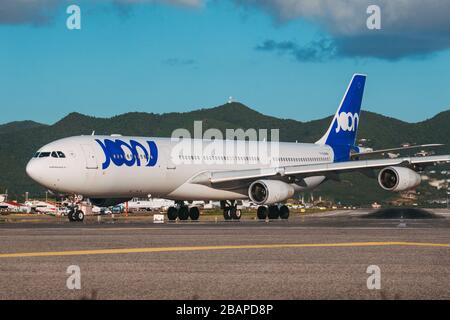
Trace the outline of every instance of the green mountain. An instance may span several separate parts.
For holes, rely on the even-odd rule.
[[[46,126],[46,125],[32,121],[28,120],[24,121],[19,121],[11,122],[6,124],[0,125],[0,135],[4,133],[9,133],[17,131],[29,129]]]
[[[13,198],[22,196],[26,190],[32,195],[39,196],[43,194],[44,190],[27,177],[24,169],[28,160],[39,147],[56,139],[81,134],[88,135],[92,133],[109,135],[113,134],[169,137],[175,128],[186,128],[193,134],[193,121],[203,121],[203,132],[209,128],[219,128],[224,134],[226,129],[249,128],[280,129],[280,141],[290,141],[313,142],[320,138],[328,127],[332,116],[323,119],[305,122],[266,116],[239,103],[231,103],[213,108],[181,113],[172,113],[160,114],[131,112],[110,118],[96,118],[74,112],[52,125],[45,125],[30,121],[16,122],[0,125],[0,190],[7,188]],[[369,146],[375,148],[396,147],[403,143],[443,143],[448,145],[438,150],[440,153],[449,152],[450,122],[450,109],[430,119],[417,123],[409,123],[370,112],[362,112],[358,137],[370,140]],[[343,175],[342,182],[327,182],[315,192],[337,201],[357,203],[366,203],[381,199],[389,199],[393,194],[382,191],[375,180],[359,174]]]

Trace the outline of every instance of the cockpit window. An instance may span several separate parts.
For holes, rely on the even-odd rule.
[[[44,158],[48,157],[57,158],[66,158],[65,154],[61,151],[54,151],[50,152],[36,152],[33,157],[36,158]]]

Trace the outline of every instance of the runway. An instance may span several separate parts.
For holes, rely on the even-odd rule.
[[[450,299],[450,220],[447,211],[439,212],[444,219],[400,220],[362,219],[363,211],[338,211],[280,221],[262,222],[257,221],[154,224],[150,221],[105,223],[87,222],[83,224],[46,221],[42,223],[0,223],[0,299],[7,299],[285,299]],[[81,290],[69,290],[66,285],[68,277],[67,268],[72,265],[79,266],[81,273]],[[381,290],[367,289],[367,267],[377,265],[381,271]]]

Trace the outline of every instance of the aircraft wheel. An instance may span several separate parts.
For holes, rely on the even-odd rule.
[[[268,215],[269,219],[278,219],[280,214],[278,206],[272,205],[273,206],[269,206],[268,213]]]
[[[191,207],[189,210],[189,215],[190,219],[195,221],[199,219],[200,213],[199,209],[197,208],[199,207]]]
[[[79,210],[78,209],[74,215],[76,221],[82,222],[84,219],[85,215],[83,211]]]
[[[227,220],[231,220],[232,216],[231,218],[231,211],[229,207],[226,207],[223,211],[224,219]]]
[[[279,208],[279,214],[281,219],[288,219],[289,217],[289,208],[285,205],[284,205]]]
[[[241,210],[235,209],[237,208],[232,207],[231,212],[230,210],[231,218],[235,220],[240,220],[241,216]]]
[[[174,207],[169,207],[168,211],[167,212],[167,216],[170,221],[175,221],[178,216],[178,210]]]
[[[265,220],[267,217],[268,211],[267,207],[263,206],[259,206],[257,210],[257,218],[261,220]]]
[[[74,216],[75,214],[74,210],[70,210],[68,213],[68,218],[70,222],[76,221],[75,220]]]
[[[189,217],[189,210],[187,206],[181,206],[178,210],[178,218],[181,220],[187,220]]]

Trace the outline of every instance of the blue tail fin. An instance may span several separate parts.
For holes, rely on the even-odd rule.
[[[330,126],[324,136],[315,143],[318,144],[328,145],[334,150],[334,161],[337,162],[350,160],[350,152],[355,146],[355,142],[357,131],[360,121],[360,112],[364,89],[366,77],[365,75],[355,74],[352,79],[337,111],[332,121]]]

